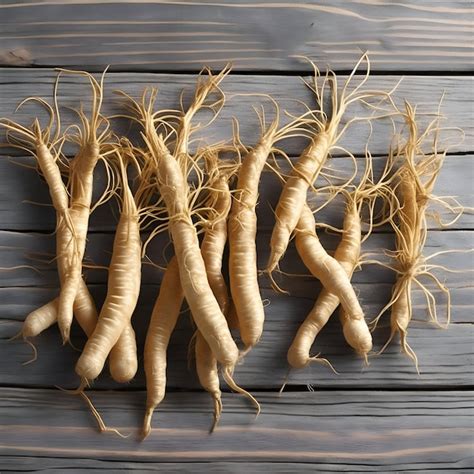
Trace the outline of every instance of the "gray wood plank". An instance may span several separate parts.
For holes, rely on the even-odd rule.
[[[191,467],[189,463],[170,463],[143,461],[139,462],[84,459],[72,457],[64,458],[25,456],[1,456],[1,465],[5,466],[4,472],[30,472],[34,468],[34,472],[47,473],[58,471],[70,472],[73,468],[75,474],[88,474],[92,471],[104,474],[114,474],[122,472],[144,473],[165,471],[171,473],[184,473],[189,472],[201,474],[212,473],[221,473],[239,474],[243,472],[262,473],[280,473],[309,472],[314,473],[317,466],[318,473],[343,472],[379,472],[380,466],[369,466],[362,464],[352,464],[341,461],[336,464],[332,463],[315,463],[297,462],[293,463],[279,462],[244,462],[240,461],[232,462],[219,461],[205,462],[193,462]],[[469,459],[457,462],[416,463],[387,465],[383,466],[384,472],[400,472],[417,473],[436,472],[472,472]]]
[[[349,69],[361,51],[371,51],[374,70],[458,71],[472,70],[472,50],[471,31],[472,11],[467,0],[443,2],[428,0],[421,2],[369,2],[334,0],[323,2],[312,0],[296,2],[246,1],[159,1],[153,0],[127,1],[100,0],[67,2],[57,0],[53,1],[23,2],[8,0],[2,2],[0,32],[1,37],[0,64],[31,66],[69,66],[80,65],[99,70],[109,64],[118,69],[161,70],[197,70],[204,64],[220,66],[231,60],[240,70],[258,70],[291,71],[308,67],[296,55],[308,55],[323,64],[330,63],[338,69]]]
[[[8,458],[27,456],[57,458],[56,463],[67,463],[59,458],[68,457],[83,459],[82,463],[104,461],[106,465],[116,460],[115,468],[141,462],[144,469],[160,461],[165,471],[169,463],[181,463],[182,469],[195,471],[195,462],[217,462],[226,467],[234,463],[234,473],[250,463],[261,473],[271,463],[301,463],[304,470],[310,463],[315,471],[343,470],[373,472],[402,471],[406,468],[425,470],[444,468],[450,470],[473,468],[472,449],[472,394],[468,392],[348,392],[335,391],[279,395],[263,393],[257,394],[264,410],[256,420],[248,404],[238,395],[224,395],[224,410],[220,426],[212,435],[207,435],[211,417],[211,405],[205,394],[169,394],[155,416],[155,428],[148,439],[140,444],[135,435],[143,413],[144,393],[91,392],[91,396],[107,423],[132,435],[127,439],[97,433],[81,399],[57,391],[2,389],[0,393],[0,452]],[[217,464],[210,464],[211,472],[216,472]]]
[[[257,96],[236,96],[243,93],[271,94],[286,109],[294,113],[301,113],[303,109],[296,101],[302,101],[313,107],[315,103],[313,95],[302,83],[299,77],[231,75],[221,85],[228,96],[227,105],[213,125],[201,133],[206,143],[232,138],[231,118],[238,117],[242,139],[248,145],[256,142],[259,132],[258,120],[252,106],[265,103],[266,112],[270,118],[274,112],[269,101]],[[445,92],[442,111],[447,118],[442,126],[459,127],[465,131],[465,139],[461,140],[460,133],[448,133],[451,152],[474,152],[474,130],[472,94],[467,94],[473,83],[471,77],[441,76],[406,76],[393,96],[402,107],[404,98],[417,105],[420,114],[436,111],[441,96]],[[24,107],[14,115],[14,110],[20,101],[29,96],[51,97],[55,73],[52,69],[29,69],[5,68],[0,70],[0,117],[9,117],[26,124],[30,123],[35,116],[45,119],[44,109],[31,104]],[[179,96],[184,88],[189,93],[193,90],[196,75],[183,75],[140,73],[109,73],[106,79],[104,113],[109,114],[123,113],[123,103],[112,92],[118,88],[138,98],[146,86],[159,87],[157,108],[177,108]],[[60,104],[64,107],[78,107],[81,100],[86,107],[91,95],[86,80],[75,77],[64,77],[59,88]],[[349,129],[339,144],[358,156],[364,154],[368,133],[367,123],[360,122]],[[388,120],[375,121],[370,147],[372,153],[378,155],[386,154],[392,138],[392,126]],[[373,76],[366,85],[370,88],[388,91],[399,81],[400,76]],[[306,142],[302,139],[293,139],[281,145],[289,155],[299,155]],[[347,112],[347,120],[355,116],[369,116],[369,112],[355,104]],[[77,119],[70,110],[64,109],[62,121],[65,127]],[[127,133],[133,137],[128,125],[117,120],[115,127],[118,133]],[[420,115],[421,124],[433,117]],[[65,148],[65,152],[74,152],[69,148]]]
[[[52,206],[36,205],[31,203],[47,204],[51,202],[46,184],[34,170],[26,169],[16,163],[31,166],[35,163],[33,158],[18,157],[11,159],[0,159],[0,176],[2,177],[0,189],[0,229],[20,231],[28,230],[53,231],[55,226],[55,213]],[[441,196],[455,196],[460,203],[467,208],[474,208],[474,192],[472,184],[474,180],[474,155],[448,155],[435,187],[434,194]],[[262,175],[260,190],[259,205],[257,209],[259,230],[269,230],[274,225],[273,214],[270,210],[275,208],[281,191],[281,185],[277,177],[270,171]],[[89,227],[91,231],[113,231],[117,221],[114,207],[108,204],[99,208],[92,214]],[[318,221],[341,227],[344,209],[343,197],[336,199],[318,213]],[[349,159],[331,159],[330,167],[341,177],[352,175],[354,167]],[[474,214],[469,210],[449,229],[474,229]],[[104,172],[98,168],[95,177],[95,194],[100,196],[105,184]],[[445,223],[453,218],[453,214],[441,206],[437,205],[431,207]],[[315,209],[323,204],[328,195],[322,193],[315,196],[310,192],[311,204]],[[373,158],[375,173],[381,172],[386,160],[385,156]],[[439,222],[430,218],[428,225],[434,229],[439,228]],[[364,169],[364,158],[357,158],[357,164],[361,171]],[[327,183],[321,179],[315,185],[324,187]],[[283,161],[278,160],[284,171],[287,167]]]
[[[1,472],[36,472],[40,473],[61,472],[69,472],[73,470],[75,474],[88,474],[92,471],[104,474],[116,474],[118,472],[149,473],[164,471],[168,473],[185,473],[190,472],[199,474],[220,473],[241,474],[242,472],[261,473],[265,474],[269,473],[314,472],[315,464],[297,462],[293,463],[279,462],[251,462],[233,461],[192,462],[192,464],[184,462],[167,462],[139,461],[141,462],[87,459],[78,458],[74,456],[64,458],[28,456],[8,456],[0,456],[0,464],[3,468]],[[318,472],[322,473],[329,472],[338,472],[342,469],[354,471],[353,465],[347,464],[326,464],[318,463]],[[457,467],[456,472],[467,472],[468,468]],[[452,463],[441,463],[445,468],[452,467]],[[397,470],[401,466],[396,466],[391,470]],[[441,465],[436,462],[436,466]]]

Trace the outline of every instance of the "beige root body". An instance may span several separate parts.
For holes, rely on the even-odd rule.
[[[70,215],[73,222],[75,235],[71,235],[67,228],[57,233],[57,243],[59,266],[62,272],[61,283],[61,289],[58,306],[58,325],[64,341],[68,340],[73,317],[73,306],[82,276],[82,265],[86,244],[93,187],[93,172],[100,156],[99,143],[92,143],[83,147],[72,161],[70,166],[71,198]]]
[[[408,327],[412,318],[411,295],[412,282],[416,281],[417,269],[421,262],[424,243],[426,236],[426,229],[424,229],[424,216],[427,200],[417,199],[417,192],[416,181],[411,174],[412,169],[406,168],[405,172],[401,171],[398,191],[402,207],[399,211],[399,228],[396,234],[396,248],[400,251],[397,258],[400,272],[393,288],[390,320],[391,332],[387,345],[398,332],[402,350],[412,359],[418,368],[417,356],[407,341]]]
[[[291,236],[297,225],[305,203],[308,189],[312,186],[327,159],[329,149],[330,137],[328,133],[323,131],[316,136],[314,140],[303,152],[291,172],[290,176],[286,182],[280,195],[278,203],[275,211],[275,223],[270,242],[271,251],[267,268],[270,273],[275,269],[286,250]]]
[[[311,348],[317,335],[325,325],[340,303],[337,295],[324,287],[321,291],[311,311],[299,328],[295,337],[288,351],[287,358],[290,365],[294,368],[301,368],[305,367],[318,358],[310,356]],[[360,257],[361,241],[361,226],[359,214],[356,204],[351,202],[347,208],[344,222],[342,238],[335,252],[334,256],[350,279]],[[346,329],[351,322],[346,312],[341,309],[341,322]],[[352,341],[351,347],[359,347],[363,344]],[[365,334],[365,330],[356,328],[356,332]],[[351,331],[349,331],[349,337],[345,340],[352,340]],[[344,334],[346,338],[346,330]]]
[[[454,198],[445,198],[433,196],[432,192],[447,152],[438,150],[438,142],[441,130],[439,125],[441,117],[439,109],[434,119],[421,131],[417,122],[416,108],[405,101],[405,111],[399,111],[404,118],[408,130],[406,142],[393,151],[395,158],[401,160],[401,165],[395,176],[397,180],[395,188],[397,199],[396,211],[391,223],[396,236],[395,252],[391,252],[396,264],[394,269],[397,273],[397,279],[393,288],[391,299],[372,322],[374,329],[385,311],[391,307],[390,323],[391,327],[390,337],[380,352],[384,351],[396,334],[400,335],[401,348],[406,355],[412,359],[418,371],[418,361],[415,353],[407,341],[408,330],[413,314],[411,291],[414,285],[421,290],[425,297],[428,313],[432,322],[445,328],[450,322],[451,300],[450,291],[432,270],[448,270],[445,266],[428,263],[430,259],[450,251],[436,252],[427,258],[422,254],[427,238],[426,210],[430,199],[442,205],[450,212],[455,213],[455,217],[450,223],[454,222],[461,216],[464,209]],[[437,290],[446,296],[446,324],[440,325],[437,311],[438,301],[433,292]],[[432,290],[420,278],[425,278],[434,283],[436,289]],[[426,151],[428,140],[432,148],[431,153]]]
[[[138,368],[137,353],[135,334],[130,323],[125,328],[117,342],[112,349],[109,356],[109,367],[112,378],[117,382],[122,383],[129,382],[135,375]],[[97,323],[98,317],[96,306],[90,293],[83,279],[81,278],[78,291],[75,299],[73,309],[75,318],[85,334],[89,337],[93,332]],[[59,296],[31,313],[26,318],[22,327],[22,335],[24,338],[35,337],[57,322]]]
[[[64,343],[69,340],[71,326],[73,318],[73,307],[80,281],[82,278],[82,262],[86,245],[88,226],[89,209],[70,209],[69,213],[74,224],[74,236],[64,221],[59,221],[56,237],[57,262],[61,285],[60,293],[58,303],[58,324]],[[86,219],[83,215],[87,215]]]
[[[291,235],[295,229],[302,211],[308,189],[313,186],[317,178],[320,174],[331,152],[336,148],[347,153],[350,158],[355,159],[351,153],[337,145],[341,138],[352,123],[363,119],[360,117],[353,117],[343,124],[343,118],[349,106],[354,103],[363,102],[367,104],[370,98],[377,98],[382,99],[375,109],[385,100],[391,101],[390,97],[394,89],[388,92],[373,90],[362,90],[369,77],[370,71],[370,64],[366,53],[357,63],[342,88],[341,93],[338,92],[338,82],[335,73],[328,70],[323,80],[322,84],[318,84],[319,72],[316,66],[312,64],[315,73],[313,83],[305,82],[315,96],[320,108],[312,114],[317,126],[313,133],[312,143],[306,148],[293,169],[289,178],[285,184],[275,212],[275,223],[270,242],[271,249],[266,271],[270,273],[276,269],[280,260],[287,248]],[[360,64],[367,61],[367,69],[360,82],[349,90]],[[331,108],[330,113],[325,110],[325,93],[329,90]],[[369,122],[375,118],[375,114],[362,118]]]
[[[158,186],[162,197],[165,202],[169,217],[169,227],[178,263],[181,283],[185,297],[197,326],[206,339],[218,361],[225,367],[233,369],[238,359],[239,351],[232,337],[225,318],[211,289],[208,281],[204,262],[200,249],[196,230],[192,221],[187,201],[188,187],[177,161],[163,146],[158,143],[159,149],[154,153],[157,161]]]
[[[35,337],[57,322],[57,313],[59,296],[29,314],[25,319],[22,330],[23,337]],[[81,279],[79,290],[74,303],[74,313],[79,324],[87,335],[91,334],[95,327],[97,320],[97,313],[94,302],[83,280]]]
[[[214,402],[214,420],[211,431],[218,425],[222,410],[221,394],[217,361],[202,334],[198,331],[196,335],[195,347],[196,365],[197,374],[201,385],[211,396]]]
[[[407,353],[411,352],[409,348],[407,348],[406,339],[407,330],[411,319],[411,305],[410,301],[411,283],[405,279],[399,279],[396,284],[394,290],[398,296],[391,309],[391,328],[393,332],[398,332],[400,335],[402,349]]]
[[[222,175],[211,182],[212,189],[209,204],[213,209],[217,217],[215,221],[211,221],[210,225],[206,228],[205,233],[201,246],[201,252],[205,263],[208,280],[222,312],[228,320],[230,305],[229,296],[226,283],[222,274],[222,261],[227,239],[227,218],[231,204],[231,197],[227,176]],[[200,332],[196,333],[195,347],[196,369],[200,384],[211,396],[214,402],[214,420],[211,431],[215,429],[219,421],[222,410],[221,394],[217,360],[214,356],[210,347]],[[208,169],[209,175],[213,172],[218,172],[217,162],[213,162],[214,168]]]
[[[350,201],[346,209],[346,213],[344,221],[342,238],[340,243],[335,252],[334,257],[339,263],[347,274],[349,281],[351,280],[353,272],[359,262],[361,250],[361,226],[360,211],[355,201]],[[341,307],[339,314],[343,329],[343,333],[347,343],[359,353],[363,355],[367,354],[372,348],[372,340],[368,326],[364,318],[353,317],[352,312],[347,311],[346,307]]]
[[[68,340],[73,314],[88,337],[93,333],[97,320],[97,311],[93,300],[82,278],[82,263],[86,244],[93,186],[93,172],[99,157],[99,145],[84,146],[71,163],[71,207],[66,210],[74,226],[73,232],[66,221],[61,218],[61,212],[67,204],[68,198],[67,193],[63,184],[50,187],[50,194],[55,196],[53,202],[57,202],[58,226],[56,237],[57,262],[61,288],[60,296],[50,303],[27,317],[28,324],[34,324],[33,319],[41,316],[43,311],[47,311],[49,319],[53,318],[53,313],[61,329],[63,340]],[[119,382],[126,382],[133,378],[137,369],[136,344],[133,328],[128,323],[122,335],[112,350],[110,356],[110,369],[112,377]],[[45,166],[48,170],[46,175],[57,179],[59,168],[55,164],[56,172],[53,166]],[[36,330],[40,332],[45,329],[44,322],[38,321]],[[41,150],[43,154],[49,151],[45,148]]]
[[[370,332],[364,318],[364,314],[345,270],[337,260],[329,255],[322,246],[316,234],[314,217],[309,207],[305,205],[296,229],[296,248],[305,265],[315,277],[319,279],[325,288],[337,295],[343,308],[349,316],[344,325],[344,334],[349,344],[361,355],[366,355],[372,348],[372,340]]]
[[[28,314],[23,323],[21,335],[25,338],[35,337],[55,323],[57,319],[57,298],[44,305]]]
[[[147,394],[146,411],[143,428],[143,435],[147,436],[151,430],[151,421],[154,409],[164,398],[166,387],[166,372],[167,360],[166,353],[171,335],[175,327],[183,300],[177,257],[173,257],[166,269],[160,288],[159,294],[154,306],[145,342],[144,359],[144,364],[146,379]]]
[[[215,212],[218,217],[216,221],[211,223],[206,230],[201,246],[201,251],[205,265],[209,283],[223,314],[227,316],[230,305],[229,296],[226,283],[222,273],[222,264],[223,256],[227,239],[227,218],[231,204],[231,197],[228,183],[226,177],[222,176],[213,183],[213,192],[216,196],[213,206]]]
[[[262,334],[265,315],[258,282],[256,245],[257,219],[255,211],[258,198],[258,185],[260,177],[272,147],[271,141],[263,140],[244,157],[238,176],[237,191],[234,197],[228,223],[229,239],[229,270],[231,293],[237,316],[242,340],[248,348],[253,347],[259,340]]]
[[[48,186],[49,192],[52,202],[54,208],[61,218],[64,218],[68,212],[69,205],[69,201],[66,189],[62,179],[61,173],[59,167],[47,145],[39,138],[37,138],[36,149],[36,154],[38,165],[45,180]]]
[[[99,316],[98,322],[83,351],[76,365],[76,371],[79,376],[88,380],[93,380],[101,373],[107,357],[113,347],[119,339],[125,327],[129,324],[139,296],[141,273],[141,244],[138,212],[129,188],[125,185],[122,210],[115,234],[112,257],[109,269],[107,296]]]
[[[109,355],[109,368],[112,378],[119,383],[126,383],[131,381],[135,376],[138,369],[137,346],[135,332],[130,321],[125,326],[117,342],[112,348]]]

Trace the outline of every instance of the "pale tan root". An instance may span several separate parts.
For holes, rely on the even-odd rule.
[[[218,361],[225,366],[233,368],[238,360],[238,348],[233,340],[225,318],[221,311],[209,285],[196,231],[192,218],[188,200],[189,187],[177,160],[169,151],[162,136],[157,133],[151,111],[152,103],[146,107],[138,106],[138,112],[145,131],[143,135],[149,152],[149,157],[154,162],[156,169],[157,187],[168,211],[169,219],[168,229],[171,234],[178,262],[181,284],[187,301],[196,324],[210,346]]]
[[[321,362],[324,360],[317,357],[310,357],[311,348],[317,335],[325,325],[335,310],[339,305],[339,298],[324,287],[317,299],[315,304],[303,323],[300,326],[287,354],[287,359],[290,366],[296,369],[307,367],[312,362]]]
[[[275,212],[275,223],[270,242],[270,255],[266,270],[267,272],[272,273],[277,267],[280,260],[284,254],[291,236],[297,224],[305,203],[308,189],[315,180],[327,158],[330,136],[324,131],[317,135],[310,145],[303,151],[290,176],[284,185]]]
[[[313,65],[315,71],[314,84],[306,83],[316,96],[320,110],[312,112],[317,129],[311,142],[301,155],[284,186],[275,211],[275,224],[272,234],[270,244],[271,250],[266,272],[270,273],[276,269],[280,260],[285,252],[291,236],[297,225],[306,199],[307,191],[312,188],[333,149],[344,151],[354,160],[353,154],[336,145],[351,123],[363,120],[370,122],[375,116],[353,118],[341,127],[341,122],[345,114],[347,107],[356,102],[362,102],[368,105],[367,99],[379,96],[391,102],[390,96],[393,90],[388,92],[369,90],[361,90],[368,78],[371,66],[365,53],[358,62],[343,87],[341,94],[338,93],[337,80],[336,76],[332,71],[328,71],[322,85],[318,85],[319,70]],[[368,68],[360,83],[349,93],[348,88],[352,82],[356,71],[364,60],[367,61]],[[330,115],[324,111],[325,92],[329,88],[332,108]]]
[[[206,223],[205,231],[201,246],[201,251],[206,269],[207,276],[211,289],[219,304],[222,313],[227,316],[230,305],[230,300],[225,280],[222,274],[222,261],[227,239],[227,219],[231,206],[231,197],[228,180],[228,176],[218,170],[218,155],[211,152],[206,161],[206,167],[209,178],[211,190],[207,205],[212,211],[211,215]],[[212,214],[216,216],[212,219]]]
[[[314,276],[320,280],[323,286],[338,296],[342,306],[349,315],[347,324],[343,326],[344,334],[350,345],[361,355],[367,354],[372,348],[372,338],[368,327],[365,321],[363,312],[346,271],[336,259],[328,255],[320,243],[316,233],[314,217],[310,209],[305,205],[296,230],[296,248],[304,263]]]
[[[41,130],[38,120],[36,119],[33,125],[33,130],[28,137],[29,142],[34,151],[33,153],[36,158],[40,169],[45,179],[49,189],[49,193],[54,207],[57,213],[56,236],[57,243],[58,271],[63,264],[63,276],[67,276],[68,268],[64,254],[65,247],[70,245],[73,258],[77,255],[77,248],[75,245],[75,238],[76,234],[74,222],[69,207],[69,197],[64,183],[63,182],[58,162],[59,152],[54,157],[52,147],[48,142],[49,138],[49,133]],[[73,299],[69,308],[64,311],[64,326],[63,331],[69,332],[71,321],[72,323],[72,309]],[[54,114],[53,109],[48,104],[51,116],[51,121]],[[60,296],[63,289],[64,279],[60,278],[61,284],[61,289]],[[67,341],[69,337],[65,338],[63,333],[63,340]],[[67,330],[65,326],[69,326]]]
[[[218,154],[211,152],[206,155],[206,168],[209,184],[211,188],[207,205],[212,211],[210,219],[207,223],[203,240],[201,244],[201,252],[205,263],[208,280],[211,288],[225,317],[229,322],[230,301],[226,283],[222,274],[222,261],[227,238],[227,218],[231,205],[231,196],[227,176],[219,170]],[[222,410],[222,406],[218,365],[210,347],[200,332],[196,330],[195,337],[195,354],[197,374],[201,385],[211,396],[214,402],[214,421],[210,431],[213,432],[219,421]],[[217,217],[212,219],[212,213]]]
[[[76,373],[82,378],[93,381],[101,372],[107,357],[113,347],[119,339],[125,327],[129,324],[139,296],[141,273],[141,245],[139,219],[138,211],[133,197],[124,179],[121,215],[115,234],[112,257],[109,269],[107,293],[106,299],[100,313],[97,325],[88,340],[76,365]]]
[[[57,320],[64,344],[69,341],[71,324],[73,319],[73,307],[77,294],[78,287],[82,278],[82,260],[87,238],[87,226],[84,226],[84,222],[83,218],[79,216],[87,213],[87,218],[90,210],[82,210],[78,213],[70,209],[70,215],[74,225],[75,237],[71,232],[69,228],[61,222],[59,223],[56,234],[57,265],[61,284],[61,288],[58,303]],[[79,274],[75,268],[79,264]],[[84,249],[81,252],[78,248]]]
[[[144,364],[146,379],[147,396],[146,409],[142,431],[144,438],[151,433],[151,423],[154,410],[164,397],[166,388],[166,374],[167,358],[166,354],[169,340],[177,322],[184,297],[181,287],[178,264],[176,257],[172,257],[167,267],[160,288],[159,294],[155,303],[146,337],[144,355]]]
[[[323,360],[316,356],[310,357],[310,351],[316,337],[339,305],[339,298],[333,293],[326,288],[323,288],[312,309],[300,327],[288,351],[287,358],[290,365],[294,368],[302,368],[307,366],[312,362],[322,362]],[[361,237],[361,227],[359,214],[357,208],[351,200],[346,207],[342,237],[335,252],[334,257],[340,264],[349,278],[350,279],[360,257]],[[360,347],[361,343],[354,343],[355,347]],[[347,317],[344,322],[343,326],[347,325]],[[353,337],[347,338],[353,342]]]
[[[257,260],[255,241],[257,229],[257,220],[255,212],[258,196],[258,186],[259,178],[272,147],[272,143],[264,140],[245,156],[238,175],[237,190],[234,197],[228,223],[229,241],[229,270],[231,294],[238,320],[241,337],[246,347],[253,347],[259,340],[262,334],[265,315],[258,283]]]
[[[425,295],[431,319],[437,323],[436,300],[430,291],[418,280],[418,276],[426,276],[432,280],[441,291],[447,295],[447,323],[450,318],[450,292],[431,272],[430,266],[426,264],[427,259],[423,258],[423,250],[427,237],[426,212],[429,201],[433,198],[432,192],[447,151],[438,152],[439,124],[439,109],[434,120],[421,132],[416,121],[416,108],[405,102],[405,112],[402,113],[406,121],[408,136],[405,144],[396,150],[396,158],[401,159],[402,163],[397,174],[398,180],[396,191],[401,205],[391,223],[396,235],[396,249],[392,254],[396,261],[397,280],[392,292],[392,299],[381,311],[373,323],[374,329],[382,314],[391,306],[391,335],[380,352],[386,348],[396,334],[400,334],[400,342],[403,352],[412,359],[418,372],[418,361],[415,353],[407,342],[408,327],[412,317],[411,290],[412,284],[418,285]],[[433,151],[427,154],[423,149],[424,141],[433,139]],[[435,199],[439,203],[439,198]]]
[[[128,438],[129,435],[123,435],[118,429],[107,427],[102,417],[95,407],[90,399],[85,392],[85,388],[89,387],[89,383],[86,379],[82,378],[80,384],[78,388],[73,390],[68,390],[56,385],[56,388],[70,395],[79,395],[87,404],[89,408],[91,413],[94,417],[97,423],[100,433],[109,432],[116,434],[123,439]]]
[[[400,343],[402,351],[414,362],[416,370],[419,373],[418,359],[414,351],[407,342],[408,327],[412,317],[411,294],[411,282],[409,277],[402,277],[397,280],[394,289],[394,297],[391,309],[390,323],[391,331],[389,338],[378,354],[383,353],[398,332],[400,336]]]
[[[262,134],[256,146],[246,153],[242,160],[238,173],[236,189],[234,195],[228,224],[229,240],[229,269],[231,293],[239,322],[241,337],[247,351],[257,344],[263,331],[265,314],[258,282],[257,255],[255,242],[257,229],[256,207],[257,203],[260,178],[269,156],[274,153],[282,153],[274,146],[280,141],[290,137],[301,136],[306,133],[306,119],[302,117],[297,118],[279,129],[279,106],[271,97],[267,96],[273,102],[276,112],[276,117],[267,128],[264,111],[259,116]],[[240,140],[238,136],[234,139],[239,146]]]
[[[57,298],[40,307],[28,314],[23,324],[21,335],[25,338],[29,338],[38,336],[42,332],[51,326],[56,322],[57,310]]]
[[[248,398],[257,411],[256,416],[260,415],[261,408],[259,402],[248,392],[236,384],[233,378],[233,374],[231,373],[229,369],[223,368],[222,372],[224,379],[227,384],[233,391],[243,395]]]
[[[343,269],[350,280],[356,267],[359,262],[361,250],[361,220],[357,203],[350,200],[346,208],[346,214],[344,220],[343,232],[341,241],[336,250],[334,257],[340,264]],[[372,337],[366,336],[371,333],[364,318],[353,317],[353,313],[349,311],[343,305],[340,310],[340,319],[343,329],[343,333],[346,341],[358,354],[363,356],[367,361],[367,355],[372,348]]]
[[[130,324],[127,325],[117,343],[113,348],[110,354],[109,361],[111,374],[115,381],[122,383],[130,381],[135,375],[137,368],[136,344],[133,329]],[[77,321],[87,336],[90,336],[94,330],[97,322],[98,316],[94,301],[86,286],[85,282],[81,279],[78,292],[75,300],[73,309]],[[21,335],[25,338],[35,337],[57,322],[57,313],[58,297],[29,314],[24,322]]]
[[[214,420],[210,430],[212,432],[216,427],[221,416],[222,408],[221,394],[217,362],[208,344],[198,330],[197,330],[195,347],[196,367],[198,377],[201,385],[211,396],[214,402]]]
[[[84,129],[80,130],[76,139],[79,145],[79,151],[69,165],[69,184],[71,197],[69,211],[74,224],[75,236],[70,236],[65,230],[64,235],[57,234],[57,245],[61,250],[58,254],[59,260],[64,267],[61,283],[61,289],[58,306],[58,325],[64,341],[68,341],[70,329],[73,317],[73,306],[82,276],[82,263],[84,255],[92,200],[94,170],[101,156],[101,147],[104,141],[108,136],[108,123],[99,113],[102,105],[104,73],[99,84],[91,74],[80,71],[61,71],[67,73],[83,75],[89,80],[93,92],[92,111],[89,120],[80,109],[78,113]],[[106,123],[104,130],[99,131],[102,123]]]
[[[102,416],[100,414],[93,404],[89,397],[86,395],[85,391],[81,391],[79,394],[83,400],[85,400],[92,414],[96,420],[98,425],[99,430],[101,433],[108,432],[113,433],[119,436],[120,438],[125,439],[131,435],[125,435],[121,433],[118,429],[108,427],[103,420]]]
[[[137,348],[135,332],[130,321],[130,323],[126,324],[116,344],[112,348],[109,355],[109,368],[112,378],[119,383],[126,383],[131,381],[135,376],[138,369],[138,365]]]

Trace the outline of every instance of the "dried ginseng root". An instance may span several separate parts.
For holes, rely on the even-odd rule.
[[[354,271],[363,263],[361,257],[361,246],[370,236],[374,227],[384,225],[391,216],[377,218],[375,214],[375,207],[378,201],[385,203],[391,201],[393,191],[390,187],[392,162],[388,159],[380,177],[376,182],[374,179],[373,162],[370,154],[367,150],[365,172],[356,188],[352,191],[336,188],[334,192],[343,193],[346,197],[346,204],[341,241],[336,249],[334,256],[344,270],[350,280]],[[291,368],[304,368],[312,362],[320,362],[327,363],[327,360],[317,356],[310,356],[310,350],[317,336],[341,302],[338,295],[328,287],[324,287],[318,297],[314,306],[300,327],[288,351],[287,358]],[[360,318],[353,318],[352,313],[341,307],[340,315],[344,336],[349,345],[365,358],[372,347],[372,342],[366,322]],[[367,230],[363,235],[362,228],[365,221],[362,214],[365,206],[368,210],[367,225]]]
[[[439,113],[422,132],[417,123],[416,108],[405,101],[405,109],[402,113],[407,127],[407,142],[393,153],[400,164],[396,174],[397,179],[394,185],[397,197],[397,211],[391,221],[396,237],[396,251],[387,253],[395,259],[396,282],[393,288],[391,299],[371,324],[375,328],[381,316],[387,309],[391,308],[390,323],[391,331],[389,339],[380,352],[384,351],[396,334],[399,334],[402,351],[413,360],[418,371],[418,360],[414,351],[407,342],[408,328],[413,315],[412,289],[417,286],[425,296],[428,311],[431,321],[441,326],[438,316],[435,292],[440,292],[446,296],[446,307],[445,328],[450,322],[451,299],[449,290],[435,274],[435,270],[451,271],[444,266],[431,264],[432,259],[442,254],[456,252],[456,250],[437,252],[427,257],[422,254],[428,236],[426,211],[430,202],[437,202],[456,215],[451,223],[455,222],[461,215],[464,209],[454,198],[445,198],[437,197],[432,194],[436,180],[440,172],[447,152],[438,150],[439,133],[443,131],[439,126]],[[433,141],[432,149],[429,153],[425,152],[427,141]],[[425,281],[434,282],[435,288],[431,290]]]

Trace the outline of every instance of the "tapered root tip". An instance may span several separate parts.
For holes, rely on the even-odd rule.
[[[61,333],[61,336],[63,345],[67,345],[70,341],[70,328],[62,328],[60,329]]]
[[[154,409],[153,407],[151,408],[147,408],[145,413],[142,430],[142,439],[144,439],[148,437],[151,432],[151,425]]]
[[[215,394],[213,395],[214,405],[214,418],[213,423],[210,430],[210,433],[213,433],[217,426],[220,420],[221,415],[223,407],[221,398],[220,394]]]
[[[230,369],[227,368],[223,370],[224,379],[229,386],[232,390],[243,395],[250,400],[252,404],[256,409],[256,417],[258,417],[261,411],[260,403],[248,392],[236,384],[232,377]]]
[[[240,363],[251,350],[252,350],[253,346],[254,345],[246,345],[246,347],[242,350],[239,353],[238,362]]]
[[[402,351],[414,362],[416,371],[419,376],[420,374],[419,366],[418,359],[418,358],[416,354],[407,341],[407,331],[405,330],[400,329],[400,342]]]
[[[281,258],[283,254],[283,252],[275,249],[276,248],[271,248],[271,252],[266,266],[265,272],[270,274],[278,268],[278,265]]]

